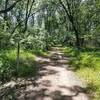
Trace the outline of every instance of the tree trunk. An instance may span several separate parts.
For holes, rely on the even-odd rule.
[[[17,76],[18,74],[19,63],[20,51],[20,43],[18,41],[17,46],[17,60],[16,58],[17,66],[16,68],[17,72]]]
[[[6,10],[8,6],[8,1],[10,0],[6,0],[5,3],[5,10]],[[5,12],[4,15],[4,20],[7,21],[7,12]]]
[[[80,43],[79,34],[77,33],[75,34],[76,38],[76,44],[78,51],[80,48]]]

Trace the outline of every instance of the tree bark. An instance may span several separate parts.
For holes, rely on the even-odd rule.
[[[17,47],[17,60],[16,58],[17,65],[16,70],[17,68],[17,77],[18,75],[18,71],[19,65],[20,61],[19,63],[20,51],[20,44],[18,40]]]

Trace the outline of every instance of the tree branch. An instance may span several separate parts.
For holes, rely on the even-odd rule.
[[[22,0],[18,0],[11,5],[11,6],[6,9],[2,10],[0,10],[0,14],[9,12],[9,11],[13,9],[19,1],[20,1]]]

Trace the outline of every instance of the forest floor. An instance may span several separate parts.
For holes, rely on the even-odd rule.
[[[16,92],[16,96],[12,96],[17,98],[12,100],[17,100],[50,100],[89,100],[88,94],[86,92],[86,83],[82,80],[80,80],[74,72],[70,68],[68,62],[69,62],[69,58],[64,56],[64,54],[60,52],[59,48],[55,47],[50,51],[49,52],[48,57],[38,56],[36,58],[36,62],[38,63],[39,67],[38,73],[37,73],[35,78],[29,78],[21,80],[21,79],[18,80],[18,84],[22,84],[20,86],[18,85],[14,82],[13,81],[5,85],[11,85],[11,87],[15,86],[16,84],[17,88],[15,92]],[[5,100],[7,99],[2,99]]]

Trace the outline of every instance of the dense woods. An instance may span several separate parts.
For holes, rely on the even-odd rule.
[[[100,46],[99,35],[100,30],[98,29],[100,28],[99,21],[99,17],[100,17],[99,13],[100,7],[99,0],[74,0],[41,0],[43,1],[37,0],[38,1],[30,0],[25,0],[27,1],[19,0],[15,1],[5,0],[1,0],[0,7],[1,8],[0,13],[0,27],[1,33],[0,35],[1,39],[0,48],[4,48],[11,47],[11,46],[15,47],[16,43],[19,44],[23,45],[23,47],[27,48],[27,46],[31,48],[29,49],[35,48],[36,45],[40,45],[37,47],[41,47],[38,49],[45,49],[49,48],[50,45],[59,44],[63,44],[76,46],[77,48],[88,47],[98,47]],[[35,39],[35,36],[40,39]],[[34,43],[34,39],[37,43],[36,44]],[[8,39],[7,40],[7,41],[4,40]]]
[[[96,59],[90,60],[93,56],[98,54],[98,59],[99,59],[100,55],[99,53],[94,53],[100,50],[100,0],[0,0],[0,84],[4,83],[8,81],[13,77],[26,76],[30,74],[31,77],[32,73],[32,68],[34,69],[34,73],[37,69],[33,66],[37,66],[30,61],[28,60],[32,59],[34,63],[35,55],[40,54],[47,55],[46,52],[52,48],[50,47],[56,46],[69,47],[74,48],[74,52],[72,48],[70,52],[77,54],[73,56],[75,56],[80,53],[80,56],[75,58],[73,63],[78,69],[80,64],[86,66],[87,66],[87,64],[100,67],[99,64],[99,60],[98,63],[98,65],[95,65],[96,62],[90,64],[90,63],[91,62],[96,61]],[[84,56],[81,55],[81,51],[84,49],[85,50],[90,50],[89,53]],[[79,60],[79,58],[84,60],[84,61],[82,62],[91,61],[86,63],[78,62],[77,63],[76,59]],[[68,49],[69,48],[63,48],[62,52],[66,53]],[[91,56],[92,55],[87,55],[91,53],[92,53],[94,54]],[[81,57],[87,58],[85,60]],[[25,66],[22,69],[21,66]],[[27,70],[27,66],[29,67]]]

